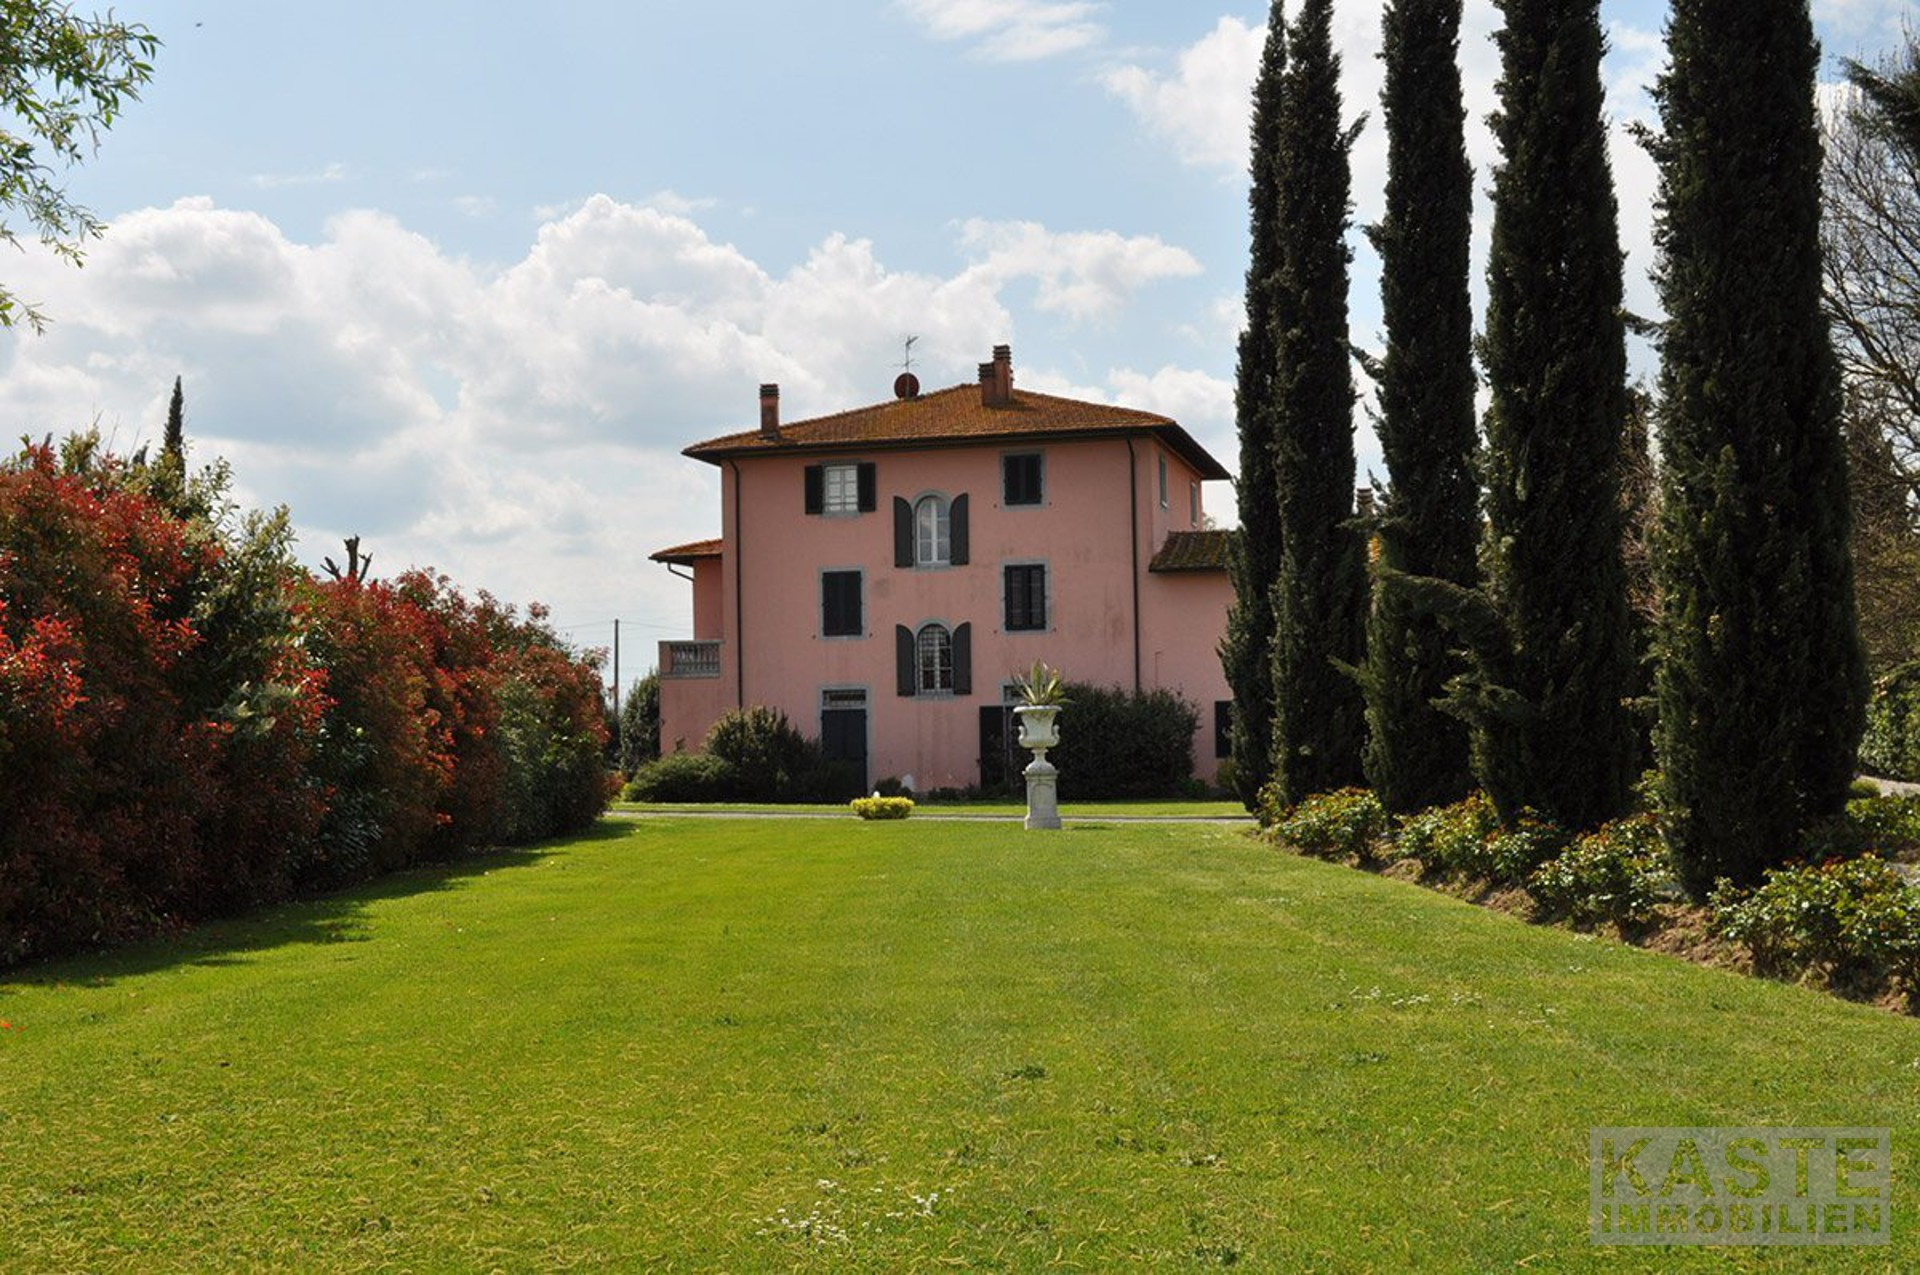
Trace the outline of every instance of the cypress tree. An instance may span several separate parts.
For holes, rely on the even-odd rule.
[[[184,404],[182,380],[178,375],[172,391],[163,439],[162,456],[171,458],[180,466],[184,467]]]
[[[1604,46],[1596,0],[1499,0],[1506,21],[1497,38],[1503,62],[1494,128],[1503,161],[1494,179],[1488,313],[1482,349],[1490,389],[1484,475],[1487,524],[1485,614],[1465,628],[1473,644],[1472,666],[1452,704],[1470,722],[1474,771],[1506,820],[1527,806],[1569,827],[1591,827],[1625,810],[1639,765],[1630,710],[1632,643],[1621,548],[1620,468],[1627,403],[1617,207],[1609,167],[1600,66]]]
[[[1220,652],[1233,698],[1230,741],[1237,793],[1250,810],[1271,773],[1273,586],[1279,572],[1280,540],[1273,448],[1273,381],[1275,366],[1272,295],[1283,249],[1277,202],[1278,131],[1282,77],[1286,59],[1282,0],[1274,0],[1254,97],[1249,191],[1251,248],[1245,291],[1245,326],[1239,341],[1235,415],[1240,445],[1237,491],[1240,527],[1230,542],[1229,571],[1235,594]]]
[[[1475,582],[1479,526],[1473,457],[1477,441],[1469,279],[1473,179],[1464,140],[1465,114],[1457,55],[1462,0],[1391,0],[1383,21],[1384,107],[1389,162],[1384,219],[1367,232],[1381,259],[1386,352],[1379,366],[1377,430],[1392,483],[1376,519],[1380,572],[1367,633],[1367,661],[1361,677],[1369,732],[1364,757],[1368,782],[1388,810],[1408,812],[1460,799],[1472,785],[1465,724],[1435,707],[1461,666],[1439,617],[1416,603],[1401,577],[1427,577],[1470,588]]]
[[[1289,33],[1277,132],[1279,230],[1283,247],[1272,300],[1275,347],[1275,475],[1279,496],[1281,563],[1275,589],[1273,767],[1280,798],[1290,804],[1317,792],[1361,781],[1364,708],[1359,687],[1346,673],[1362,661],[1367,594],[1364,542],[1352,518],[1355,468],[1348,313],[1349,151],[1359,128],[1342,125],[1338,62],[1330,35],[1332,0],[1305,0]]]
[[[1663,335],[1661,437],[1663,506],[1657,559],[1664,589],[1656,685],[1660,716],[1657,734],[1667,835],[1686,886],[1699,897],[1722,875],[1744,883],[1795,854],[1807,824],[1844,806],[1863,720],[1866,676],[1855,621],[1841,388],[1821,303],[1820,210],[1821,152],[1813,97],[1818,56],[1806,0],[1676,0],[1669,29],[1670,66],[1656,89],[1664,129],[1652,146],[1661,171],[1658,278],[1668,316]]]

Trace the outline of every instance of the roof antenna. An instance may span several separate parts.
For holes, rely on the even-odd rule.
[[[918,397],[920,386],[918,378],[910,371],[913,361],[912,351],[918,336],[909,335],[904,341],[904,357],[901,365],[902,371],[894,383],[894,391],[897,399],[910,400]]]

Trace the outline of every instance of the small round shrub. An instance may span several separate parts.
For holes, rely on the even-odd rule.
[[[864,820],[901,820],[910,816],[914,808],[914,802],[907,797],[875,795],[853,799],[850,803],[853,812]]]
[[[627,785],[623,795],[626,800],[644,802],[705,803],[732,800],[739,787],[733,766],[721,758],[705,753],[680,752],[668,754],[641,766]]]
[[[1427,874],[1438,877],[1461,876],[1483,877],[1490,874],[1491,860],[1485,843],[1499,831],[1499,822],[1490,799],[1482,792],[1473,793],[1459,803],[1424,811],[1402,821],[1393,849],[1398,857],[1416,860]]]
[[[1809,831],[1806,840],[1806,857],[1810,859],[1847,858],[1873,852],[1885,858],[1899,857],[1920,848],[1920,797],[1872,795],[1854,798],[1848,802],[1842,814],[1821,822]]]
[[[1500,885],[1521,885],[1539,867],[1560,855],[1568,846],[1569,836],[1565,831],[1524,811],[1516,825],[1497,832],[1484,843],[1484,869],[1479,874]]]
[[[1540,920],[1567,919],[1584,926],[1610,922],[1625,926],[1644,923],[1652,918],[1663,886],[1671,877],[1666,850],[1653,816],[1641,815],[1613,822],[1578,838],[1565,852],[1541,865],[1527,878],[1527,889],[1533,897]]]
[[[1709,899],[1713,932],[1747,948],[1760,971],[1778,974],[1818,973],[1832,983],[1874,985],[1892,976],[1910,992],[1920,991],[1920,891],[1893,866],[1874,855],[1769,870],[1759,887],[1744,893],[1722,881]]]
[[[1369,790],[1350,788],[1311,796],[1280,817],[1271,829],[1276,840],[1312,857],[1340,861],[1350,858],[1366,864],[1377,859],[1377,844],[1388,832],[1389,820],[1384,807]]]

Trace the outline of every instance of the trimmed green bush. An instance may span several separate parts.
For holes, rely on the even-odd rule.
[[[795,778],[819,764],[818,752],[782,712],[758,705],[727,711],[712,725],[702,750],[730,764],[743,800],[780,800]]]
[[[1759,971],[1778,975],[1817,974],[1833,984],[1875,986],[1891,977],[1910,992],[1920,991],[1920,891],[1890,864],[1876,856],[1770,870],[1759,887],[1745,894],[1724,882],[1709,897],[1714,933],[1748,948]]]
[[[1347,788],[1310,797],[1281,816],[1272,826],[1272,837],[1308,856],[1336,861],[1352,859],[1365,864],[1379,859],[1378,845],[1387,835],[1391,823],[1383,806],[1370,790]]]
[[[1815,826],[1807,836],[1805,857],[1813,859],[1848,858],[1867,853],[1876,853],[1884,857],[1897,857],[1920,848],[1920,798],[1876,795],[1851,799],[1842,814]]]
[[[1396,857],[1416,860],[1429,875],[1444,877],[1457,875],[1484,876],[1488,861],[1484,844],[1499,831],[1498,818],[1486,793],[1477,791],[1461,802],[1424,811],[1403,821],[1395,842]]]
[[[1515,827],[1500,830],[1485,843],[1486,870],[1480,874],[1499,885],[1523,885],[1535,870],[1560,855],[1568,847],[1569,835],[1566,831],[1539,819],[1530,812],[1523,812]]]
[[[1538,920],[1566,919],[1583,926],[1612,922],[1624,926],[1650,921],[1659,899],[1661,885],[1672,876],[1669,861],[1655,818],[1643,815],[1615,821],[1576,839],[1573,845],[1535,870],[1527,879],[1527,889],[1534,899]]]
[[[730,800],[740,786],[732,764],[708,753],[677,752],[665,755],[640,767],[623,791],[623,798],[630,801],[704,803]]]
[[[1060,799],[1079,801],[1181,796],[1194,769],[1193,740],[1200,720],[1197,707],[1167,689],[1130,693],[1117,688],[1070,684],[1066,688],[1068,706],[1060,717],[1060,744],[1049,752],[1049,760],[1059,767]]]
[[[912,814],[915,803],[907,797],[875,795],[853,799],[850,803],[853,812],[864,820],[896,820],[908,818]]]
[[[1861,767],[1870,773],[1894,779],[1920,782],[1920,660],[1898,667],[1875,684],[1868,710],[1866,731],[1860,746],[1859,759]]]

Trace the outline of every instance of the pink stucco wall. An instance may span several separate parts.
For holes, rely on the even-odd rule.
[[[878,498],[874,512],[839,517],[804,513],[803,470],[821,457],[755,457],[722,465],[723,540],[716,587],[708,588],[710,559],[695,568],[695,636],[722,638],[720,678],[662,680],[663,741],[695,747],[719,713],[739,702],[777,707],[809,734],[818,733],[823,690],[864,688],[867,693],[869,778],[910,774],[919,790],[978,782],[979,708],[1001,701],[1003,685],[1038,659],[1060,667],[1074,680],[1131,687],[1136,679],[1135,603],[1138,598],[1139,684],[1178,689],[1202,709],[1194,754],[1197,774],[1214,774],[1212,705],[1226,693],[1215,649],[1223,631],[1229,595],[1225,574],[1158,575],[1145,568],[1168,531],[1192,529],[1189,485],[1198,475],[1145,433],[1136,438],[1044,443],[1045,503],[1031,507],[1002,507],[1000,458],[1009,448],[991,446],[872,451],[842,458],[875,462]],[[955,567],[915,569],[894,567],[893,498],[969,495],[970,561]],[[895,625],[916,629],[929,622],[972,624],[972,694],[899,696],[896,687]],[[1048,567],[1048,628],[1043,632],[1002,632],[1002,565],[1041,561]],[[829,569],[863,572],[863,637],[822,637],[820,573]],[[1168,464],[1168,505],[1159,505],[1159,460]],[[1135,503],[1129,502],[1130,446]]]
[[[723,576],[722,559],[715,557],[697,560],[693,567],[693,636],[698,640],[719,639],[723,636],[722,583]]]

